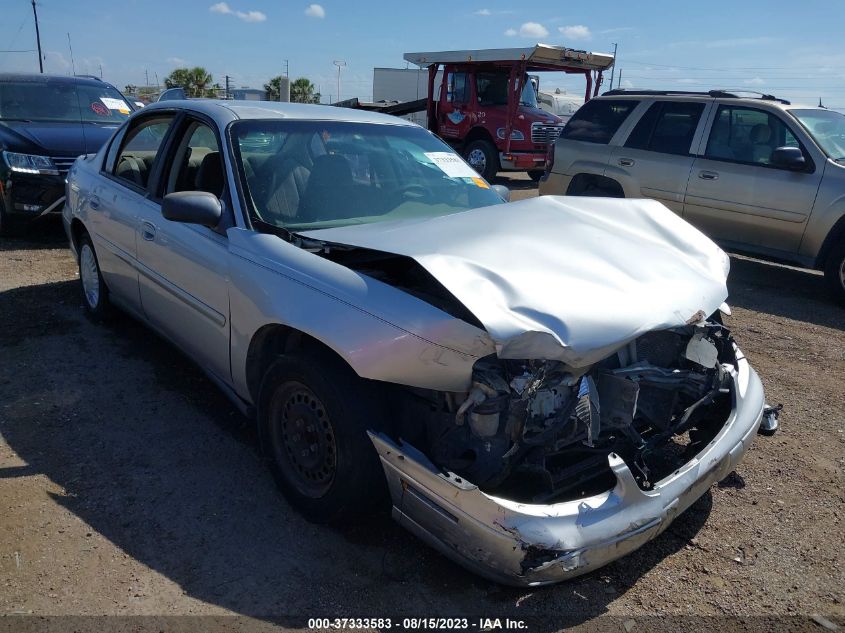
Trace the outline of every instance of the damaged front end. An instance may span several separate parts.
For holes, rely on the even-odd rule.
[[[471,390],[465,394],[409,392],[415,426],[372,436],[388,476],[397,520],[438,549],[485,576],[509,584],[545,584],[584,573],[628,553],[664,530],[671,520],[735,467],[760,424],[764,403],[761,383],[717,318],[680,327],[643,334],[593,366],[576,369],[560,361],[503,359],[492,355],[475,362]]]

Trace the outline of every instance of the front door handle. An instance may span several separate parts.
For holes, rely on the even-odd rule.
[[[719,174],[717,172],[707,171],[701,171],[698,176],[700,179],[707,180],[716,180],[719,178]]]
[[[636,163],[633,159],[627,158],[621,158],[618,160],[618,164],[622,166],[632,166]]]
[[[141,227],[141,231],[143,239],[149,241],[154,241],[156,233],[156,228],[151,222],[144,221]]]
[[[89,204],[90,208],[95,210],[99,209],[100,205],[100,201],[98,196],[94,195],[92,195],[89,200]]]

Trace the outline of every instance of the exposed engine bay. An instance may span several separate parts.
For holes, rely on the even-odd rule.
[[[573,370],[561,362],[503,360],[493,355],[476,361],[471,392],[455,398],[448,394],[439,402],[429,400],[425,437],[411,439],[438,466],[465,478],[487,492],[517,501],[539,503],[564,501],[608,490],[616,481],[607,464],[607,455],[613,451],[626,461],[641,488],[646,490],[691,458],[716,435],[726,421],[732,406],[729,375],[723,364],[736,364],[730,332],[714,319],[699,324],[645,334],[619,350],[616,354],[585,370]]]

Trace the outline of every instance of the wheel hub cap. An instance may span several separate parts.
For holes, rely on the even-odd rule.
[[[336,467],[336,441],[328,416],[322,403],[310,389],[303,386],[291,391],[285,396],[278,414],[278,421],[282,444],[289,470],[301,492],[312,497],[320,497],[327,491],[333,480]]]
[[[486,157],[483,151],[479,149],[475,149],[469,153],[468,157],[468,161],[471,166],[478,171],[483,171],[486,166]]]
[[[99,275],[96,260],[93,252],[89,245],[85,244],[82,248],[80,256],[80,273],[84,294],[89,307],[96,308],[99,300]]]

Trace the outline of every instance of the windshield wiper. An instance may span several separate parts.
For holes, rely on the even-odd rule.
[[[0,121],[10,121],[23,122],[30,123],[33,121],[30,119],[23,118],[7,117],[1,117]]]

